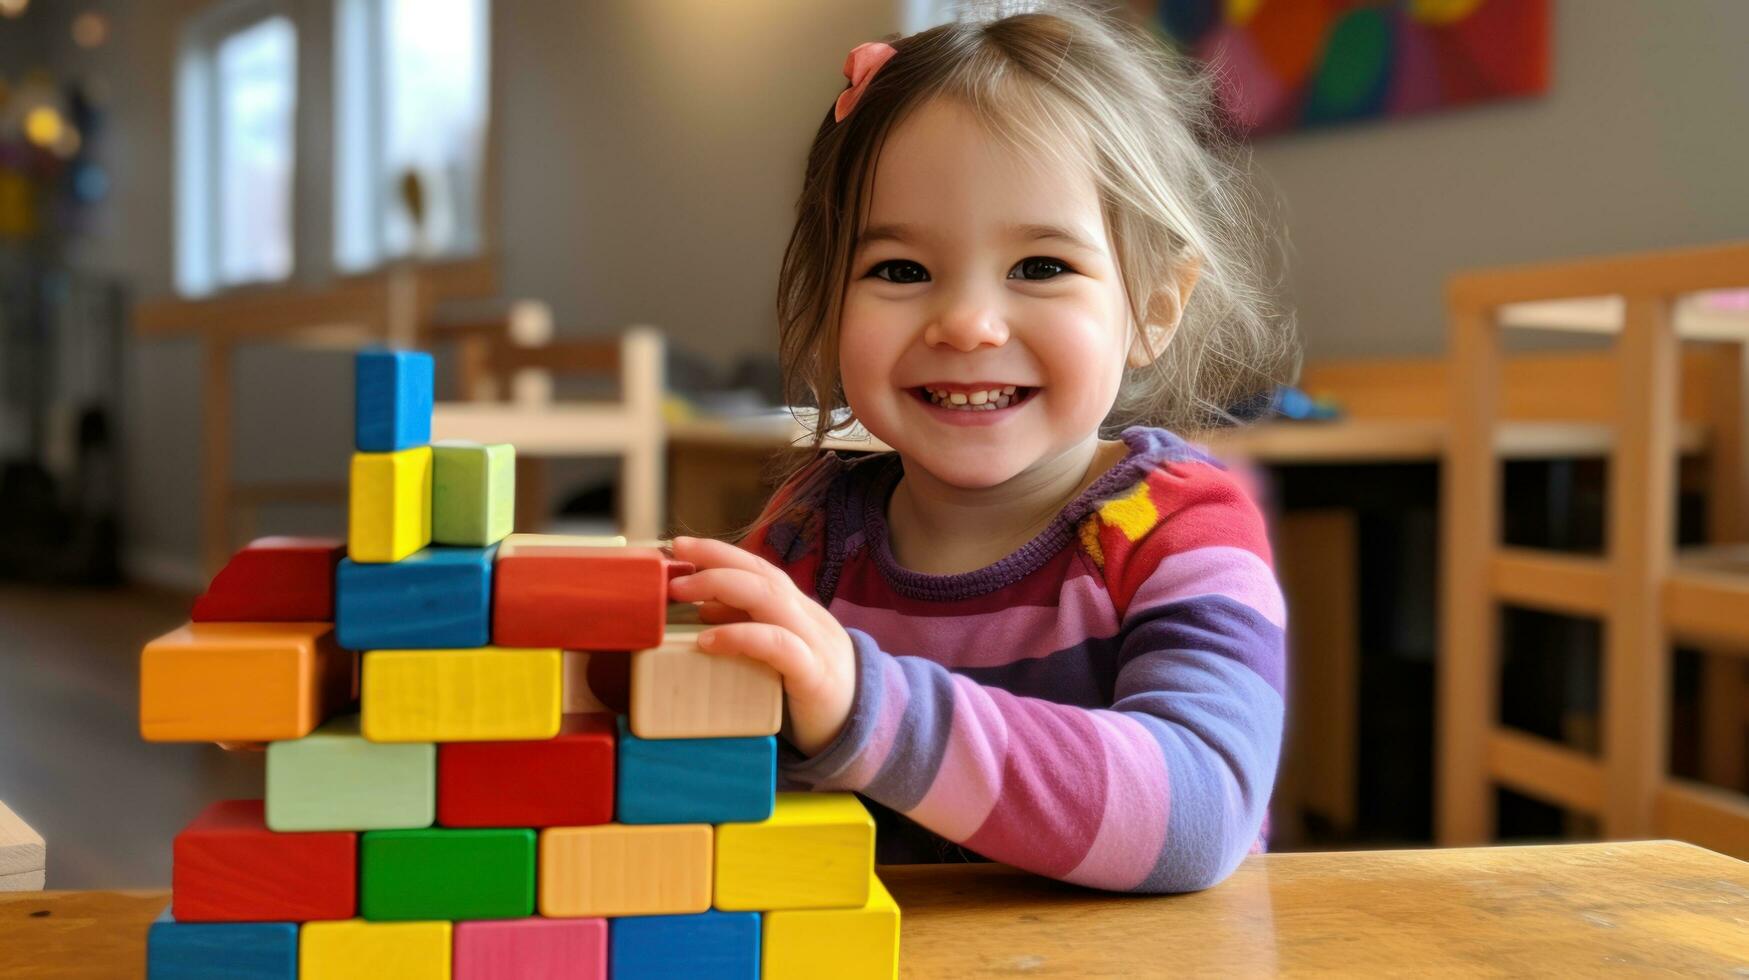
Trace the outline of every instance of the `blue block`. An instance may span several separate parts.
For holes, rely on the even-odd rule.
[[[357,650],[470,648],[489,645],[493,563],[496,549],[431,546],[395,563],[356,563],[347,558],[340,561],[336,579],[336,642],[343,648]]]
[[[723,912],[715,910],[697,914],[631,917],[609,919],[611,977],[618,980],[759,980],[761,924],[758,912]]]
[[[392,452],[429,444],[433,405],[434,363],[430,353],[381,350],[360,351],[355,360],[355,449],[364,452]]]
[[[763,821],[772,815],[775,797],[776,748],[774,737],[647,740],[632,735],[625,716],[618,717],[616,809],[618,822],[631,824],[708,823]]]
[[[294,923],[177,923],[166,909],[149,929],[147,939],[147,980],[296,980],[298,973],[298,925]]]

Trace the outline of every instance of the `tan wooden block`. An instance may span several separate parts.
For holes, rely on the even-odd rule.
[[[46,848],[44,839],[2,802],[0,802],[0,892],[17,891],[39,891],[44,887],[46,864]]]
[[[780,675],[769,666],[738,655],[709,654],[697,648],[697,628],[669,629],[661,646],[632,653],[630,727],[636,736],[646,739],[762,737],[777,734],[782,721],[783,695]]]
[[[713,831],[708,824],[630,826],[618,823],[595,826],[552,828],[542,831],[540,843],[540,914],[550,917],[628,916],[703,912],[711,906]]]

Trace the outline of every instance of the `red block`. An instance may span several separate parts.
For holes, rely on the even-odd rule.
[[[646,649],[660,644],[666,619],[669,566],[675,563],[656,548],[541,545],[517,548],[506,545],[499,550],[494,569],[493,641],[500,646],[605,651]]]
[[[266,828],[262,800],[227,800],[210,805],[174,839],[172,914],[180,922],[285,921],[344,920],[355,916],[357,885],[355,832],[273,833]]]
[[[268,537],[256,540],[235,554],[212,581],[207,591],[196,599],[191,617],[194,622],[264,622],[333,621],[334,615],[335,569],[346,549],[343,541],[325,538]]]
[[[525,827],[580,826],[608,823],[614,818],[615,724],[612,714],[567,714],[556,739],[533,741],[440,743],[438,751],[438,824],[447,827]]]

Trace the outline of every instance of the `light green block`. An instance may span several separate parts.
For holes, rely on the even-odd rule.
[[[439,544],[484,547],[495,543],[511,533],[514,521],[515,469],[514,447],[509,444],[483,445],[469,442],[449,441],[433,444],[432,541]]]
[[[436,748],[434,743],[372,743],[361,736],[358,714],[339,717],[299,740],[272,742],[267,749],[265,822],[273,831],[361,830],[425,828],[435,823]]]

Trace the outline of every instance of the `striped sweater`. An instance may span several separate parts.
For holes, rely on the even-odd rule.
[[[1234,475],[1166,430],[1133,427],[1123,433],[1128,455],[1070,503],[1044,532],[995,565],[964,574],[930,575],[901,568],[891,552],[884,510],[903,467],[891,453],[848,462],[829,454],[816,461],[818,480],[791,479],[774,497],[762,527],[742,544],[780,567],[848,629],[858,660],[857,689],[849,720],[836,740],[811,759],[787,752],[781,772],[789,787],[855,791],[877,805],[883,862],[943,858],[965,851],[1067,881],[1113,890],[1172,892],[1205,888],[1225,878],[1248,852],[1263,850],[1265,813],[1278,762],[1284,710],[1284,609],[1261,516]]]

